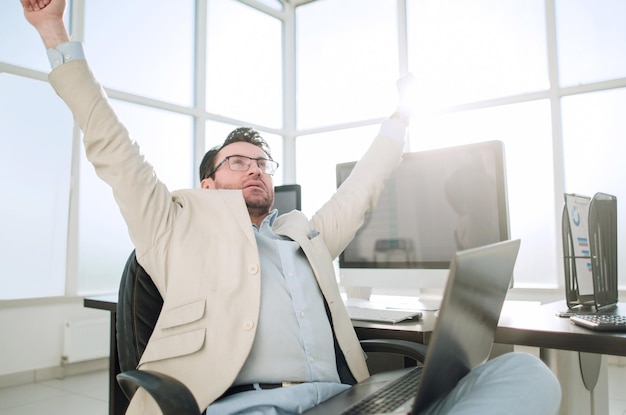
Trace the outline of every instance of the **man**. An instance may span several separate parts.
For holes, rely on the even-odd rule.
[[[332,262],[353,238],[367,210],[374,205],[385,181],[401,157],[408,117],[400,110],[382,124],[378,135],[345,184],[310,219],[295,211],[279,217],[269,210],[274,200],[272,175],[276,167],[263,140],[253,129],[235,129],[223,145],[208,153],[201,166],[201,188],[170,192],[157,177],[115,115],[106,96],[85,62],[80,44],[71,42],[63,23],[65,0],[21,0],[26,18],[39,31],[54,68],[49,77],[52,86],[69,107],[83,132],[86,155],[100,177],[111,186],[137,252],[137,260],[153,279],[164,300],[163,308],[138,368],[168,373],[187,385],[206,414],[297,414],[349,387],[347,383],[363,380],[369,376],[364,356],[341,299]],[[491,361],[469,374],[450,395],[432,407],[432,413],[490,412],[555,413],[561,396],[557,381],[540,361],[527,355],[515,354]],[[136,392],[127,413],[155,414],[160,411],[143,390]]]

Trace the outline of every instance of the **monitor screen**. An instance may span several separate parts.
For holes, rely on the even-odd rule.
[[[491,141],[480,143],[405,154],[385,186],[376,207],[367,214],[363,225],[338,260],[342,285],[380,288],[440,288],[445,286],[449,265],[456,251],[484,245],[509,239],[509,227],[504,150],[502,142]],[[337,184],[339,185],[347,178],[356,162],[337,164]]]
[[[273,207],[277,209],[279,214],[283,214],[295,209],[296,210],[301,210],[301,186],[297,184],[289,184],[287,185],[275,186],[275,199]]]

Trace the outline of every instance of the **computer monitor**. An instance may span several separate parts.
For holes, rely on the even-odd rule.
[[[297,184],[289,184],[285,185],[275,186],[275,199],[273,207],[277,209],[279,214],[283,214],[295,209],[296,210],[301,210],[301,186]]]
[[[450,263],[456,251],[506,240],[510,238],[504,147],[500,140],[479,143],[418,152],[407,153],[386,184],[377,204],[366,216],[364,224],[339,258],[340,282],[345,287],[370,287],[385,292],[401,290],[411,296],[425,288],[444,288]],[[337,164],[336,169],[338,187],[347,178],[356,162]]]

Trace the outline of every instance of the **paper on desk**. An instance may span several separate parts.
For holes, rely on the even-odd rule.
[[[565,194],[565,198],[574,250],[573,255],[576,257],[574,261],[577,278],[579,295],[593,295],[594,291],[591,258],[591,254],[589,244],[589,232],[588,219],[589,207],[591,199],[589,197],[573,194]]]

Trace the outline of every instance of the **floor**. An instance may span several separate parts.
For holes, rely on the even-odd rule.
[[[108,374],[105,370],[68,377],[62,380],[51,380],[38,382],[31,384],[0,389],[0,415],[31,415],[35,414],[56,415],[106,415],[108,411]],[[623,392],[626,381],[626,366],[619,366],[609,365],[609,381],[610,415],[626,415],[626,396]]]
[[[57,379],[38,382],[20,386],[16,386],[0,389],[0,415],[108,415],[108,370],[100,371],[66,377],[63,381]]]
[[[612,365],[608,365],[609,381],[609,415],[626,415],[626,395],[623,393],[626,385],[626,366],[622,365],[620,366]]]

